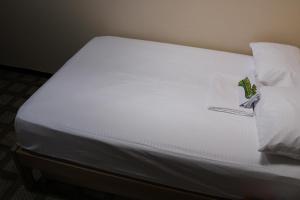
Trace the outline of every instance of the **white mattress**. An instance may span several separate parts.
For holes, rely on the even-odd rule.
[[[44,85],[21,107],[16,118],[16,129],[20,145],[26,149],[39,153],[67,160],[132,177],[180,188],[231,198],[246,196],[265,198],[292,199],[300,196],[300,168],[299,162],[284,158],[267,156],[257,151],[258,147],[255,118],[236,116],[207,110],[206,103],[211,77],[216,73],[220,73],[243,76],[253,65],[252,57],[243,55],[175,45],[112,37],[99,37],[93,39],[72,58]]]

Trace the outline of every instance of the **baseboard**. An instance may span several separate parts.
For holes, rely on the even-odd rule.
[[[4,69],[5,70],[17,72],[22,73],[30,74],[39,76],[47,78],[49,78],[53,75],[50,73],[37,71],[30,69],[26,69],[14,66],[2,65],[0,65],[0,69]]]

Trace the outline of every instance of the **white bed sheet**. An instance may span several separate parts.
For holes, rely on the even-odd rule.
[[[211,77],[216,73],[244,76],[245,72],[253,67],[252,56],[168,44],[112,37],[97,37],[92,40],[73,57],[21,107],[16,117],[16,128],[19,144],[24,148],[39,153],[67,160],[132,177],[176,187],[231,198],[238,198],[244,196],[269,197],[281,199],[296,199],[300,193],[300,163],[289,159],[267,156],[257,151],[258,147],[255,119],[210,111],[205,108]]]

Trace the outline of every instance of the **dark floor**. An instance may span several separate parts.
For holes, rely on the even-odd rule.
[[[110,194],[96,192],[73,186],[47,180],[42,177],[39,181],[39,187],[33,192],[26,190],[18,173],[15,166],[10,153],[10,148],[16,143],[16,138],[13,125],[15,116],[18,109],[43,83],[47,81],[49,75],[19,70],[12,70],[0,66],[0,200],[59,200],[68,199],[77,200],[81,199],[102,200],[125,200],[125,198],[120,197]]]

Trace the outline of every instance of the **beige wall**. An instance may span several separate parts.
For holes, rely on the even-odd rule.
[[[54,72],[69,58],[92,37],[104,35],[113,35],[182,44],[200,47],[244,53],[250,53],[248,45],[250,41],[270,41],[294,44],[300,46],[300,0],[0,0],[0,64],[16,66],[50,72]]]

